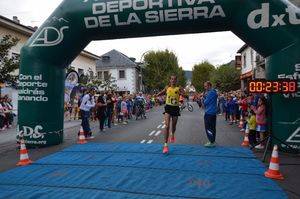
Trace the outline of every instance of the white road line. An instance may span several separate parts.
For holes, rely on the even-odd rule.
[[[152,140],[150,140],[146,143],[149,144],[150,144],[154,141]]]
[[[156,131],[155,130],[153,131],[148,135],[151,136],[154,134],[155,134]]]
[[[156,131],[158,132],[154,135],[157,136],[162,132],[159,130],[160,131]]]
[[[158,129],[163,125],[158,125],[157,127]]]
[[[143,140],[139,143],[145,143],[146,141],[147,140]]]
[[[166,125],[164,125],[161,127],[162,129],[166,128]]]

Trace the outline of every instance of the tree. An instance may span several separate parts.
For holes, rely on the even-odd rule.
[[[145,67],[143,70],[143,74],[144,84],[147,92],[155,92],[159,90],[162,90],[169,82],[169,77],[172,75],[177,75],[179,85],[185,86],[186,80],[184,74],[184,72],[181,67],[179,67],[178,63],[178,59],[176,55],[172,52],[168,50],[163,50],[165,51],[151,51],[147,53],[144,57]]]
[[[218,89],[221,91],[227,92],[233,90],[238,90],[240,87],[240,71],[235,68],[234,66],[227,65],[223,65],[216,69],[216,70],[212,76],[211,80],[215,85],[218,84]]]
[[[116,80],[110,73],[107,78],[103,81],[100,87],[103,88],[104,88],[105,91],[114,90],[116,90],[117,89]]]
[[[12,84],[16,84],[18,79],[18,75],[13,73],[14,72],[19,68],[19,55],[15,55],[11,56],[10,51],[12,47],[16,46],[19,40],[18,38],[13,37],[10,35],[5,35],[4,37],[0,39],[0,83],[2,84],[7,83]]]
[[[92,77],[90,81],[86,86],[89,87],[97,87],[98,89],[102,86],[104,82],[101,80],[96,76],[95,76],[93,77]]]
[[[204,82],[209,81],[210,81],[212,75],[215,70],[215,67],[207,61],[203,61],[202,63],[198,64],[193,67],[192,76],[192,84],[195,86],[196,90],[202,92],[204,89],[203,84],[204,86]]]

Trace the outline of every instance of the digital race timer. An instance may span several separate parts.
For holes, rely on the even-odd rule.
[[[248,87],[248,91],[251,93],[293,93],[297,92],[297,81],[284,79],[284,80],[271,81],[267,80],[253,80],[249,82]]]

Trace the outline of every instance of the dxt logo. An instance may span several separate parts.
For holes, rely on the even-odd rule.
[[[295,25],[299,25],[300,23],[300,18],[297,18],[297,15],[300,16],[300,12],[298,8],[291,6],[285,9],[286,13],[284,14],[278,14],[270,16],[270,4],[268,3],[263,3],[261,9],[259,9],[252,11],[249,15],[247,19],[248,26],[252,29],[268,28],[271,27],[283,26],[287,24],[287,20],[290,24]]]

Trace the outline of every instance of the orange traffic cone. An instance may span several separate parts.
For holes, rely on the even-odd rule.
[[[279,168],[279,162],[278,151],[278,147],[279,146],[275,145],[274,146],[271,159],[270,162],[270,163],[268,171],[265,172],[265,177],[281,180],[285,179],[284,178],[282,174],[280,173]]]
[[[29,158],[25,143],[23,139],[21,139],[20,144],[21,145],[20,148],[20,160],[17,164],[17,166],[25,166],[32,163],[32,162]]]
[[[249,141],[248,134],[245,133],[245,136],[243,141],[241,145],[242,146],[246,146],[244,147],[249,146]]]
[[[87,143],[84,133],[82,126],[80,129],[78,141],[77,143],[80,144],[86,144]]]

